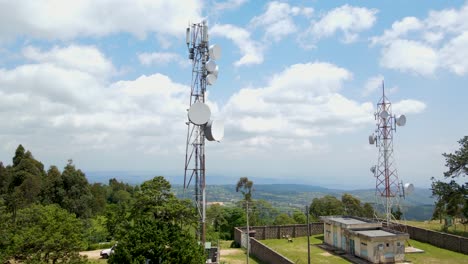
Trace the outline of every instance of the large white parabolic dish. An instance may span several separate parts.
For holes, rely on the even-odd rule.
[[[380,113],[380,117],[384,119],[388,118],[389,114],[386,110],[384,110]]]
[[[414,190],[415,188],[413,184],[411,183],[405,183],[404,186],[405,194],[411,194]]]
[[[206,78],[206,81],[208,85],[214,85],[215,81],[216,83],[217,77],[215,74],[208,74]]]
[[[188,112],[188,117],[191,122],[196,125],[201,125],[205,124],[209,121],[211,114],[211,112],[208,106],[202,102],[198,101],[191,105],[191,106]]]
[[[404,126],[406,123],[406,117],[405,115],[401,115],[397,118],[396,122],[398,126]]]
[[[212,72],[216,71],[217,66],[214,60],[209,60],[208,63],[207,61],[205,66],[207,71]]]
[[[213,120],[209,121],[205,128],[205,137],[210,141],[220,141],[223,139],[224,135],[224,121],[222,120]]]
[[[221,47],[219,45],[215,44],[209,47],[209,55],[210,59],[217,60],[219,60],[221,57]]]

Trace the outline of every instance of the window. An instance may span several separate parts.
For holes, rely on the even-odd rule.
[[[398,247],[402,244],[398,241],[397,244]]]
[[[386,243],[386,247],[389,247],[389,243]]]

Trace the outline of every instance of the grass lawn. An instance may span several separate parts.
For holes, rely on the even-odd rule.
[[[308,263],[307,254],[307,237],[301,237],[297,238],[294,238],[292,244],[285,239],[278,239],[262,240],[261,242],[289,259],[295,263],[299,264]],[[311,245],[310,249],[311,253],[311,263],[321,263],[325,264],[330,263],[330,264],[337,263],[350,263],[340,257],[333,255],[315,245],[322,244],[323,235],[318,235],[311,236],[310,241]]]
[[[221,251],[220,258],[220,264],[242,264],[246,263],[246,253],[245,249],[237,248],[232,248],[229,246],[233,243],[232,239],[231,241],[220,241],[220,247]],[[259,261],[251,257],[249,259],[249,264],[262,264]]]
[[[447,264],[468,264],[468,255],[464,255],[464,254],[451,251],[439,248],[426,243],[419,242],[414,240],[410,240],[411,245],[416,248],[424,250],[426,252],[422,253],[406,254],[404,258],[414,263]]]
[[[443,227],[443,223],[442,225],[438,220],[434,220],[430,221],[409,221],[401,222],[413,226],[421,228],[428,229],[441,232]],[[463,225],[459,223],[455,225],[457,226],[452,225],[452,226],[448,228],[447,232],[452,234],[461,236],[468,237],[468,225]]]
[[[405,254],[405,258],[413,263],[446,264],[468,264],[468,255],[454,252],[436,247],[429,244],[418,242],[419,241],[409,240],[412,246],[426,251],[422,253]],[[288,243],[286,239],[274,239],[260,241],[291,260],[295,263],[300,264],[307,263],[307,237],[301,237],[299,238],[294,238],[294,243]],[[316,235],[311,237],[311,263],[351,263],[335,255],[331,255],[315,245],[322,243],[323,235]]]

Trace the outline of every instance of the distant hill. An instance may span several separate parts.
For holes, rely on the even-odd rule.
[[[316,186],[292,184],[256,184],[252,195],[254,199],[262,199],[267,201],[279,208],[297,208],[302,210],[305,206],[310,204],[313,199],[322,197],[326,195],[332,195],[340,199],[344,193],[348,193],[359,198],[363,202],[375,203],[375,191],[370,189],[362,190],[344,190],[330,189]],[[407,220],[426,220],[431,218],[434,205],[434,200],[431,196],[431,191],[427,189],[416,188],[414,192],[406,197],[402,202]],[[222,202],[226,204],[231,204],[242,199],[242,194],[235,192],[235,185],[208,185],[206,190],[208,202]],[[182,185],[174,185],[173,189],[177,196],[188,198],[193,198],[193,188],[190,188],[184,193]]]
[[[291,210],[295,208],[303,210],[305,205],[309,205],[314,198],[319,198],[329,194],[339,198],[345,193],[351,194],[357,197],[363,202],[375,203],[375,191],[371,189],[349,190],[331,189],[317,186],[302,184],[261,184],[269,181],[259,181],[255,180],[253,198],[266,200],[276,207],[286,211]],[[427,189],[416,188],[413,194],[407,196],[403,203],[406,218],[409,220],[426,220],[431,218],[434,207],[434,200],[431,196],[431,191]],[[218,181],[211,185],[207,185],[207,200],[210,202],[222,202],[228,205],[234,203],[242,198],[241,194],[235,192],[235,185],[218,184],[215,183],[231,182],[237,182],[234,178],[228,180],[224,177],[212,177]],[[87,177],[90,182],[95,182],[108,183],[109,178],[116,178],[121,181],[131,184],[139,184],[154,177],[155,174],[151,172],[87,172]],[[180,197],[189,198],[193,198],[193,187],[190,187],[185,193],[182,185],[183,181],[183,177],[176,177],[165,177],[172,183],[175,194]]]

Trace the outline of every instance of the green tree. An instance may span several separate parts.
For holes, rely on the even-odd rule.
[[[246,217],[245,210],[239,207],[224,207],[223,209],[224,219],[226,219],[226,222],[221,223],[220,228],[220,239],[230,240],[234,239],[234,227],[238,227],[245,226],[246,221]]]
[[[306,224],[307,220],[307,216],[304,213],[304,212],[298,210],[294,210],[293,214],[293,218],[295,222],[295,223],[300,224]]]
[[[443,174],[447,178],[456,178],[460,176],[465,177],[468,173],[468,136],[466,136],[458,141],[461,148],[453,153],[445,153],[441,154],[445,157],[446,163],[446,167],[449,169]]]
[[[214,205],[210,205],[206,211],[206,215],[208,223],[212,225],[214,229],[215,232],[219,232],[222,225],[226,224],[225,214],[224,214],[223,210],[223,206],[222,206],[218,204],[212,204]]]
[[[468,223],[468,182],[462,183],[457,182],[456,179],[460,179],[460,177],[465,177],[468,173],[468,136],[464,137],[458,141],[460,148],[453,153],[443,153],[446,163],[447,170],[444,174],[444,179],[451,179],[450,182],[439,181],[432,177],[432,193],[437,199],[433,218],[439,218],[441,221],[444,216],[458,217],[462,219],[464,223]]]
[[[189,234],[189,230],[194,227],[198,220],[196,211],[192,204],[189,200],[178,200],[171,191],[171,184],[161,176],[159,176],[143,183],[140,190],[135,194],[135,202],[132,206],[128,219],[117,234],[117,238],[119,242],[114,253],[109,260],[109,263],[145,263],[146,258],[150,260],[154,263],[200,263],[204,262],[204,251],[203,247],[199,245],[194,237]]]
[[[92,202],[91,203],[91,207],[93,214],[93,215],[102,214],[104,211],[106,207],[107,201],[107,186],[103,185],[100,183],[95,183],[91,185],[90,186],[90,191],[93,198]]]
[[[394,210],[395,209],[391,208],[391,213],[396,220],[401,220],[401,218],[403,214],[403,213],[400,208],[399,206]]]
[[[243,194],[244,198],[245,201],[250,202],[251,200],[252,192],[253,182],[251,181],[246,177],[241,177],[237,183],[236,188],[236,192],[240,192],[239,191]]]
[[[283,225],[296,224],[295,220],[288,215],[289,214],[281,213],[276,218],[274,222],[274,225]]]
[[[374,209],[370,203],[364,203],[362,212],[363,210],[362,216],[368,218],[373,218],[374,216]]]
[[[361,201],[357,198],[349,194],[345,193],[346,194],[343,194],[341,199],[343,206],[344,210],[344,214],[351,216],[362,216],[363,214],[363,209],[361,206]]]
[[[31,152],[24,149],[22,145],[19,145],[13,158],[13,166],[9,168],[10,179],[8,183],[8,188],[7,193],[5,196],[6,203],[9,211],[13,212],[13,217],[15,217],[17,210],[28,206],[33,203],[40,202],[40,196],[42,180],[45,175],[43,164],[36,160],[34,158]]]
[[[89,184],[84,173],[80,170],[75,168],[72,160],[69,160],[67,165],[66,165],[62,174],[63,184],[65,191],[65,195],[62,207],[66,209],[70,212],[75,214],[81,218],[89,218],[92,214],[92,204],[93,198],[92,194],[90,190]]]
[[[260,226],[267,225],[272,225],[274,221],[276,218],[280,213],[278,209],[272,206],[272,204],[267,201],[263,200],[256,200],[252,203],[254,204],[253,208],[253,213],[257,216],[254,218],[258,221],[254,224]]]
[[[324,197],[320,198],[314,198],[310,206],[310,213],[312,217],[316,220],[318,220],[320,216],[338,215],[342,215],[344,214],[344,210],[343,203],[335,197],[330,195],[325,195]]]
[[[51,166],[47,172],[45,179],[43,180],[41,194],[41,199],[43,204],[56,204],[63,205],[63,200],[65,196],[66,192],[64,188],[62,176],[60,170],[55,166]]]
[[[78,252],[82,245],[82,223],[72,214],[61,208],[57,205],[34,205],[17,211],[16,221],[11,219],[3,219],[7,221],[0,232],[2,238],[8,238],[0,241],[0,252],[7,252],[2,258],[10,259],[14,258],[19,259],[27,263],[81,263],[83,260],[79,257]]]
[[[1,161],[0,163],[0,198],[7,193],[10,180],[10,174],[7,168],[6,169]]]

